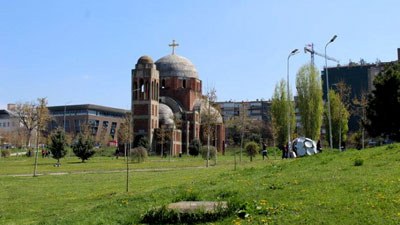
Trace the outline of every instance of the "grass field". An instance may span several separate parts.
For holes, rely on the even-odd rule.
[[[0,159],[0,224],[139,224],[143,214],[150,209],[184,199],[188,194],[200,200],[228,200],[234,198],[246,205],[246,213],[250,215],[244,219],[234,215],[216,221],[211,224],[400,224],[400,145],[396,144],[362,151],[350,150],[343,152],[325,152],[321,154],[292,160],[274,159],[263,161],[259,155],[251,164],[248,158],[243,158],[236,171],[233,170],[233,156],[222,156],[218,158],[218,165],[206,169],[204,160],[190,157],[167,159],[151,156],[146,163],[130,163],[130,169],[151,168],[172,168],[164,171],[130,171],[130,192],[125,192],[126,173],[122,172],[85,174],[47,175],[36,177],[16,177],[8,175],[32,173],[34,159],[25,157]],[[54,168],[55,159],[39,159],[39,173],[94,171],[105,171],[125,169],[124,159],[117,160],[110,157],[96,157],[80,164],[78,158],[71,157],[61,160],[62,167]],[[355,160],[363,165],[355,166]]]

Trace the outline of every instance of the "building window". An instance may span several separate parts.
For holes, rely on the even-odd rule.
[[[183,86],[182,84],[183,88],[186,88],[186,80],[183,80]]]
[[[103,129],[107,129],[108,127],[109,122],[107,121],[103,121],[102,129],[103,127]]]
[[[112,122],[111,129],[110,130],[110,134],[113,138],[114,136],[114,135],[116,132],[117,123],[116,122]]]

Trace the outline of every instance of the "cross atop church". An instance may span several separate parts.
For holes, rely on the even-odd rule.
[[[172,47],[172,55],[174,55],[174,51],[175,47],[179,46],[179,44],[174,42],[176,41],[174,40],[173,39],[172,44],[169,44],[169,47]]]

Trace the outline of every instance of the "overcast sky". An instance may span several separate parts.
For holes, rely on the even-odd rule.
[[[131,1],[76,1],[70,0],[60,1],[12,1],[0,0],[0,108],[5,108],[7,103],[31,101],[39,97],[47,97],[50,105],[79,104],[88,103],[130,109],[130,88],[131,71],[140,56],[148,55],[156,60],[172,52],[168,45],[174,38],[180,45],[175,52],[192,61],[198,71],[204,87],[213,85],[217,90],[218,100],[242,100],[269,99],[277,82],[286,76],[286,59],[291,50],[297,48],[302,51],[290,59],[290,82],[293,89],[297,70],[310,60],[310,55],[303,52],[305,44],[315,43],[316,51],[323,53],[325,45],[334,34],[338,35],[337,40],[328,47],[328,55],[338,59],[343,64],[363,58],[368,62],[375,62],[378,57],[382,61],[392,61],[397,59],[397,49],[400,45],[400,1],[294,1],[237,0],[165,1]],[[316,57],[316,66],[321,70],[324,64],[322,58]]]

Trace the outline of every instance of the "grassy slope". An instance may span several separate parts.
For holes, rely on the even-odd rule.
[[[253,207],[259,206],[268,211],[270,215],[262,215],[251,212],[249,219],[243,220],[232,217],[216,222],[223,224],[231,224],[235,221],[244,224],[261,224],[267,222],[274,224],[400,224],[400,144],[394,148],[381,147],[359,151],[349,151],[341,153],[326,153],[294,160],[273,160],[266,162],[261,161],[259,156],[254,163],[242,163],[237,171],[233,171],[232,157],[219,157],[223,164],[217,167],[157,172],[135,172],[130,175],[131,192],[124,194],[124,180],[126,176],[122,173],[100,174],[80,174],[59,176],[25,177],[8,177],[0,176],[0,224],[126,224],[137,223],[141,216],[147,209],[172,202],[178,197],[188,193],[193,193],[203,200],[218,200],[236,196]],[[99,158],[84,164],[78,164],[79,168],[88,167],[103,170],[116,166],[111,159]],[[19,164],[14,169],[20,172],[26,169],[17,169],[31,163],[1,161],[0,166],[0,174],[9,174],[11,170],[5,169],[4,165]],[[186,158],[181,162],[171,162],[170,166],[204,165],[201,159],[192,160]],[[354,167],[354,161],[357,157],[365,160],[362,166]],[[159,162],[150,162],[141,166],[151,166]],[[60,167],[68,171],[67,165]],[[47,168],[53,172],[56,168]],[[42,170],[47,167],[40,165]]]

